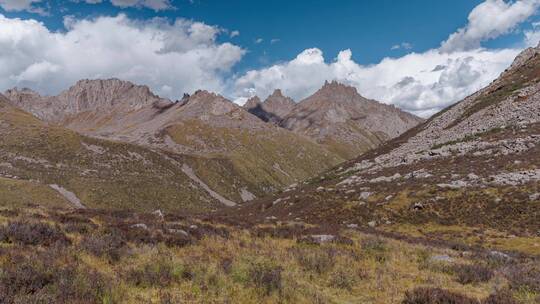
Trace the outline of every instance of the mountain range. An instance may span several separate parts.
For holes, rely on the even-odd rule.
[[[185,209],[187,199],[195,211],[200,201],[201,210],[240,203],[272,193],[294,183],[304,180],[338,164],[358,151],[364,151],[405,130],[420,119],[389,106],[363,99],[354,89],[335,83],[327,84],[310,98],[297,105],[277,89],[261,106],[265,113],[273,113],[270,118],[252,114],[254,108],[241,107],[219,95],[205,91],[197,91],[191,96],[186,94],[181,100],[173,101],[156,96],[147,87],[116,79],[102,80],[83,80],[56,96],[42,96],[29,89],[13,89],[6,91],[4,103],[11,104],[1,113],[7,122],[17,114],[29,121],[14,121],[6,132],[17,133],[13,143],[4,142],[2,152],[5,165],[0,172],[4,176],[16,176],[23,180],[31,179],[47,185],[59,185],[69,191],[87,206],[104,206],[106,200],[116,201],[110,205],[125,208],[131,199],[133,209],[148,208]],[[319,101],[321,96],[334,97],[333,105],[342,104],[342,112],[336,113]],[[143,152],[124,151],[130,156],[113,156],[110,146],[131,147]],[[59,163],[57,157],[70,160],[70,156],[87,158],[83,165]],[[37,125],[40,134],[61,133],[57,136],[39,136],[27,129],[29,124]],[[27,141],[50,149],[47,153],[41,148],[19,149]],[[373,116],[389,122],[376,125],[368,118]],[[166,179],[169,186],[156,184],[161,179],[170,174],[175,177]],[[193,185],[191,190],[171,185],[176,183]],[[64,139],[75,136],[77,143],[66,145]],[[146,177],[131,181],[127,176],[140,174]],[[105,166],[110,168],[111,176],[103,177]],[[351,117],[345,109],[353,109],[358,117]],[[398,114],[408,119],[391,122]],[[113,185],[121,181],[114,176],[122,175],[122,187]],[[301,118],[304,111],[309,111],[312,115]],[[16,163],[12,155],[25,159]],[[312,126],[304,126],[310,121],[318,121]],[[388,117],[379,116],[388,111]],[[391,130],[388,125],[398,126]],[[123,158],[121,163],[114,158]],[[248,104],[254,104],[253,98]]]

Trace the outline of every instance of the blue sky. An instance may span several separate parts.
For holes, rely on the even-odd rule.
[[[46,94],[53,94],[66,88],[79,78],[117,77],[148,85],[159,94],[172,98],[199,88],[213,90],[239,102],[254,94],[264,97],[279,87],[298,101],[314,92],[325,79],[335,79],[357,87],[361,94],[424,116],[431,114],[488,83],[504,69],[521,49],[537,42],[536,21],[539,1],[467,0],[439,1],[416,0],[400,1],[381,0],[375,1],[287,1],[125,0],[81,0],[77,1],[0,0],[0,12],[5,18],[0,24],[0,46],[18,53],[0,55],[0,62],[7,59],[9,74],[0,76],[0,91],[12,86],[28,86]],[[149,47],[148,55],[130,48],[128,37],[137,43],[139,48]],[[79,42],[84,40],[89,45],[98,45],[92,52],[81,51]],[[81,63],[76,57],[82,52],[89,63],[95,62],[93,67]],[[461,29],[465,29],[444,47],[440,45]],[[122,58],[111,62],[102,61],[105,56]],[[26,32],[28,36],[21,38],[15,32]],[[167,58],[173,61],[169,66],[164,62]],[[54,48],[47,44],[57,44],[63,47]],[[21,45],[20,39],[25,39],[27,45]],[[461,75],[453,80],[451,73]],[[177,68],[173,62],[183,63]],[[445,68],[431,72],[438,66]],[[122,33],[133,32],[131,37]],[[180,26],[175,20],[183,20]],[[38,25],[24,21],[36,21]],[[48,46],[40,48],[40,42]],[[464,87],[462,79],[469,83]]]

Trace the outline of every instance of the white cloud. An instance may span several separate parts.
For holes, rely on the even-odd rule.
[[[540,22],[533,22],[532,25],[533,28],[529,30],[524,31],[525,39],[525,45],[531,47],[537,46],[539,44],[540,40]]]
[[[257,38],[255,41],[256,44],[259,44],[263,42],[265,40],[262,38]]]
[[[38,3],[42,1],[40,0],[0,0],[0,7],[7,11],[22,11],[31,9],[33,3]]]
[[[152,9],[156,11],[169,9],[173,8],[169,0],[111,0],[111,3],[116,6],[124,8],[127,7],[134,7],[141,8],[143,7]],[[89,0],[94,1],[96,0]]]
[[[0,0],[0,7],[8,12],[16,12],[25,11],[38,14],[45,15],[47,14],[43,8],[35,6],[34,4],[42,2],[42,0]]]
[[[230,33],[230,37],[233,38],[240,35],[240,32],[237,30],[232,31]]]
[[[271,39],[270,43],[273,44],[277,43],[281,40],[277,38],[272,38],[274,39]]]
[[[391,50],[395,50],[402,49],[409,50],[413,48],[412,44],[408,42],[402,42],[402,43],[394,45],[391,48]]]
[[[482,41],[492,39],[512,31],[519,24],[535,13],[540,4],[540,0],[523,0],[512,2],[506,2],[502,0],[487,0],[474,8],[468,16],[468,22],[467,26],[450,35],[448,39],[441,44],[440,50],[444,52],[463,51],[479,48]]]
[[[422,53],[412,53],[399,58],[386,58],[376,65],[362,66],[353,61],[351,50],[341,51],[331,63],[325,62],[322,51],[316,48],[303,51],[293,60],[258,70],[253,70],[238,78],[235,83],[235,96],[245,97],[252,96],[253,92],[262,97],[269,95],[275,88],[280,88],[288,95],[297,100],[305,98],[321,87],[325,80],[336,80],[356,87],[363,96],[392,104],[419,115],[428,116],[476,91],[496,78],[512,61],[519,51],[514,49],[500,50],[491,50],[480,49],[464,52],[442,53],[437,50],[432,50]]]
[[[179,19],[172,23],[158,18],[146,21],[132,20],[121,14],[115,17],[101,17],[94,19],[77,20],[73,18],[65,18],[66,32],[51,32],[41,23],[34,20],[11,19],[0,15],[0,91],[16,86],[32,88],[46,94],[55,94],[84,78],[101,78],[116,77],[134,82],[148,85],[159,94],[173,98],[181,97],[184,92],[192,92],[198,89],[204,89],[220,92],[224,92],[226,84],[224,76],[242,57],[245,52],[241,47],[228,43],[219,43],[215,40],[221,29],[201,23],[183,19]]]
[[[234,86],[235,97],[248,97],[256,94],[264,98],[276,88],[280,88],[288,95],[297,100],[305,98],[321,87],[325,80],[336,80],[356,87],[363,96],[392,104],[419,115],[426,117],[459,100],[487,85],[509,66],[521,49],[485,49],[480,46],[482,41],[495,38],[511,31],[519,24],[535,13],[539,5],[540,0],[525,0],[510,2],[499,0],[487,0],[470,11],[468,24],[453,34],[437,48],[420,53],[413,53],[397,58],[385,58],[377,64],[366,66],[354,62],[351,50],[342,50],[332,62],[325,61],[322,51],[316,48],[308,49],[302,52],[295,59],[257,70],[252,70],[236,78]],[[523,44],[529,46],[537,45],[540,40],[539,25],[534,25],[532,30],[525,32]],[[405,42],[392,46],[392,50],[413,48],[410,43]]]

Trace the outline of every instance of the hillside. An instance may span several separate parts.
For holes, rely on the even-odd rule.
[[[236,210],[235,214],[253,214],[253,222],[278,221],[303,221],[310,223],[329,225],[337,229],[351,227],[433,240],[459,242],[469,245],[540,255],[540,131],[540,48],[526,49],[505,72],[488,86],[384,145],[336,168],[296,188],[291,188],[279,195]]]
[[[154,155],[166,154],[184,161],[189,160],[188,168],[209,188],[228,200],[238,203],[271,193],[283,187],[310,177],[338,163],[342,159],[309,140],[281,128],[267,124],[221,96],[202,91],[176,102],[161,99],[150,93],[148,88],[113,79],[112,80],[80,81],[75,86],[55,97],[42,97],[29,90],[10,90],[8,95],[16,101],[10,102],[26,109],[50,123],[50,127],[59,132],[75,131],[89,141],[109,142],[113,140],[120,146],[136,147]],[[192,204],[207,200],[206,196],[196,197],[187,198]],[[136,199],[146,200],[149,205],[153,204],[150,193]],[[134,167],[133,172],[144,171],[149,164]],[[169,191],[164,184],[162,200],[167,200]],[[175,166],[176,173],[186,178],[181,166]],[[110,156],[108,150],[98,149],[105,159]],[[170,162],[162,156],[157,156],[171,166]],[[112,156],[103,162],[114,161]]]
[[[216,173],[222,164],[217,161],[196,159],[184,156],[172,155],[168,156],[136,145],[103,140],[87,137],[61,127],[47,124],[27,113],[2,102],[0,108],[0,131],[2,138],[0,145],[0,190],[3,194],[0,200],[2,205],[25,204],[49,205],[53,204],[65,207],[78,207],[64,197],[66,193],[72,193],[85,207],[92,208],[151,210],[162,208],[168,210],[190,210],[195,211],[215,209],[223,205],[195,182],[182,171],[182,164],[193,167],[202,162],[209,170],[215,168]],[[230,177],[234,186],[234,176]]]

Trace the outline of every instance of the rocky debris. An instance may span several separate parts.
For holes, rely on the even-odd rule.
[[[503,260],[511,260],[512,258],[511,256],[505,253],[498,251],[492,250],[494,251],[489,251],[489,253],[488,253],[491,257]]]
[[[377,223],[374,219],[373,221],[369,221],[368,224],[368,226],[373,228],[376,227]]]
[[[256,199],[256,196],[254,194],[247,190],[247,188],[242,188],[240,192],[240,195],[243,202],[245,202],[250,201]]]
[[[389,176],[382,176],[369,180],[370,183],[389,182],[391,182],[402,177],[402,175],[398,173],[393,174],[395,175]]]
[[[347,224],[346,227],[350,229],[355,229],[359,228],[359,225],[357,224]]]
[[[336,235],[322,234],[320,235],[314,235],[304,236],[298,239],[297,242],[299,243],[317,245],[321,245],[327,243],[335,243],[339,244],[352,245],[353,243],[352,239]]]
[[[530,195],[529,196],[529,200],[532,201],[540,200],[540,193],[536,192],[538,193],[534,193]]]
[[[167,230],[169,231],[169,233],[175,234],[179,234],[185,237],[189,237],[190,236],[189,233],[182,229],[177,229],[171,228]]]
[[[535,170],[529,170],[514,172],[503,172],[496,175],[492,175],[487,178],[487,183],[499,185],[510,185],[514,186],[530,182],[536,181],[540,181],[540,168]]]
[[[417,202],[413,204],[413,210],[419,211],[424,209],[424,205],[422,203],[418,202]]]
[[[428,259],[432,262],[441,262],[450,263],[454,262],[455,259],[451,257],[448,255],[436,255],[429,258],[431,259]]]
[[[148,230],[148,226],[146,224],[142,223],[136,223],[138,224],[134,224],[130,226],[131,228],[138,229]]]
[[[158,209],[150,213],[154,216],[160,219],[161,220],[165,219],[164,218],[164,215],[162,211]]]
[[[460,180],[455,180],[457,181],[452,181],[449,183],[441,183],[437,184],[438,187],[443,188],[458,189],[463,188],[469,186],[469,185],[466,181]]]
[[[52,184],[48,186],[55,190],[59,193],[65,198],[72,204],[74,208],[80,209],[84,209],[86,208],[79,199],[73,192],[67,190],[61,186],[60,186],[56,184]]]
[[[372,192],[364,191],[360,193],[359,198],[363,200],[365,200],[369,198],[372,194]]]

